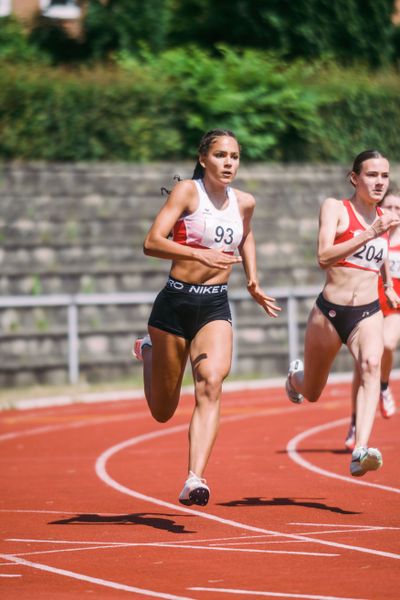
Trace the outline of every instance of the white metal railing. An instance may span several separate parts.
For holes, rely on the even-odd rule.
[[[73,384],[79,382],[79,307],[83,306],[152,304],[156,295],[153,291],[132,293],[77,294],[63,294],[28,296],[6,296],[0,297],[0,309],[11,308],[58,307],[67,307],[68,335],[68,366],[69,382]],[[302,298],[310,298],[318,296],[321,286],[306,286],[297,288],[285,287],[269,288],[267,294],[279,300],[287,300],[288,358],[289,362],[299,355],[298,310],[298,300]],[[243,290],[229,290],[229,296],[233,327],[236,328],[236,302],[246,300],[253,301],[247,291]],[[234,342],[232,372],[235,372],[237,361],[237,348]]]

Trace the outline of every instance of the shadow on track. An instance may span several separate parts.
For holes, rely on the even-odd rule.
[[[177,524],[174,520],[161,517],[173,517],[178,516],[182,518],[182,515],[172,515],[157,513],[132,513],[134,514],[112,515],[88,514],[79,514],[70,518],[49,522],[50,525],[55,524],[67,525],[72,524],[105,524],[128,525],[130,524],[146,526],[179,534],[197,533],[193,531],[186,530],[184,525]]]
[[[303,507],[329,511],[341,514],[361,514],[360,512],[348,511],[338,507],[332,506],[319,502],[314,501],[320,499],[291,498],[283,497],[279,498],[266,499],[259,497],[246,497],[240,500],[234,500],[220,504],[218,505],[232,507],[243,506],[247,507],[254,506],[286,506]]]
[[[333,449],[310,448],[296,449],[297,454],[308,454],[306,453],[313,454],[319,454],[326,453],[338,455],[350,455],[352,452],[345,448],[337,449],[339,448]],[[285,450],[280,450],[275,453],[277,454],[288,454],[288,450],[284,449]]]

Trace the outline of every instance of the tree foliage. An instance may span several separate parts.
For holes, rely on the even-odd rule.
[[[220,45],[218,58],[196,47],[173,49],[159,55],[145,50],[139,57],[123,52],[118,59],[118,66],[93,67],[80,70],[0,64],[0,159],[143,161],[195,158],[199,139],[206,129],[220,127],[233,129],[241,142],[244,160],[306,162],[348,162],[353,156],[367,147],[375,146],[396,161],[400,160],[400,145],[398,133],[400,129],[400,83],[398,75],[388,71],[379,75],[360,68],[350,70],[337,67],[334,63],[312,64],[300,59],[284,66],[276,55],[256,50],[236,51]]]
[[[46,55],[38,50],[35,45],[30,44],[27,32],[18,20],[12,17],[5,17],[0,20],[0,61],[4,61],[10,63],[19,64],[17,63],[32,64],[43,63],[48,62]]]
[[[110,0],[106,2],[99,0],[90,0],[84,20],[84,29],[89,58],[103,58],[115,51],[123,51],[136,52],[144,44],[154,51],[159,51],[165,48],[170,11],[166,0]]]
[[[394,9],[394,0],[289,0],[197,0],[175,0],[174,9],[174,18],[171,24],[170,42],[174,44],[183,44],[195,41],[206,48],[222,42],[234,46],[259,48],[278,51],[282,56],[291,59],[298,57],[313,59],[324,56],[334,57],[345,63],[359,61],[375,66],[387,63],[392,59],[393,51],[392,39],[393,27],[391,19]]]
[[[112,57],[115,52],[124,51],[137,54],[144,46],[155,52],[185,45],[196,45],[208,49],[216,49],[220,44],[229,45],[236,48],[251,48],[277,52],[285,61],[300,58],[311,60],[323,57],[330,57],[345,65],[360,62],[375,67],[388,64],[399,57],[398,39],[392,20],[396,0],[159,0],[89,0],[83,23],[83,40],[75,41],[68,38],[60,27],[55,26],[49,19],[40,19],[35,26],[35,34],[32,38],[36,45],[49,54],[55,63],[76,61],[103,60]]]

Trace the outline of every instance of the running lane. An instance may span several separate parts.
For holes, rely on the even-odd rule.
[[[212,495],[206,509],[187,509],[176,502],[187,470],[187,429],[193,401],[190,396],[183,397],[178,414],[163,426],[151,420],[143,400],[137,400],[0,413],[3,493],[0,502],[1,536],[0,583],[4,599],[82,597],[90,592],[97,598],[137,597],[213,599],[243,597],[397,600],[400,587],[399,565],[400,551],[399,541],[400,475],[397,465],[399,415],[385,421],[378,415],[370,444],[383,450],[384,468],[357,481],[348,476],[349,455],[343,451],[349,405],[349,384],[329,386],[319,404],[295,406],[287,402],[282,389],[254,389],[225,393],[220,433],[206,473]],[[394,382],[394,393],[400,397],[400,387]]]

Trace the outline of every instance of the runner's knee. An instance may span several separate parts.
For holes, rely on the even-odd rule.
[[[170,411],[160,410],[162,411],[157,410],[157,411],[150,408],[151,413],[153,417],[156,421],[160,423],[164,423],[170,420],[172,417],[175,411]]]
[[[380,360],[377,355],[371,355],[361,362],[361,377],[364,378],[364,377],[379,376],[380,368]]]
[[[309,402],[314,402],[318,401],[321,395],[321,393],[319,392],[311,391],[307,394],[305,394],[305,396]]]
[[[393,340],[385,340],[385,351],[393,353],[396,349],[397,345],[395,341]]]
[[[153,417],[157,422],[164,423],[170,420],[173,416],[175,412],[179,402],[179,398],[168,398],[166,394],[165,394],[159,399],[152,397],[148,403],[151,413]]]
[[[195,383],[196,393],[196,401],[204,403],[214,403],[219,401],[222,387],[223,378],[219,374],[211,373],[204,377],[200,377],[198,380],[197,378]]]

